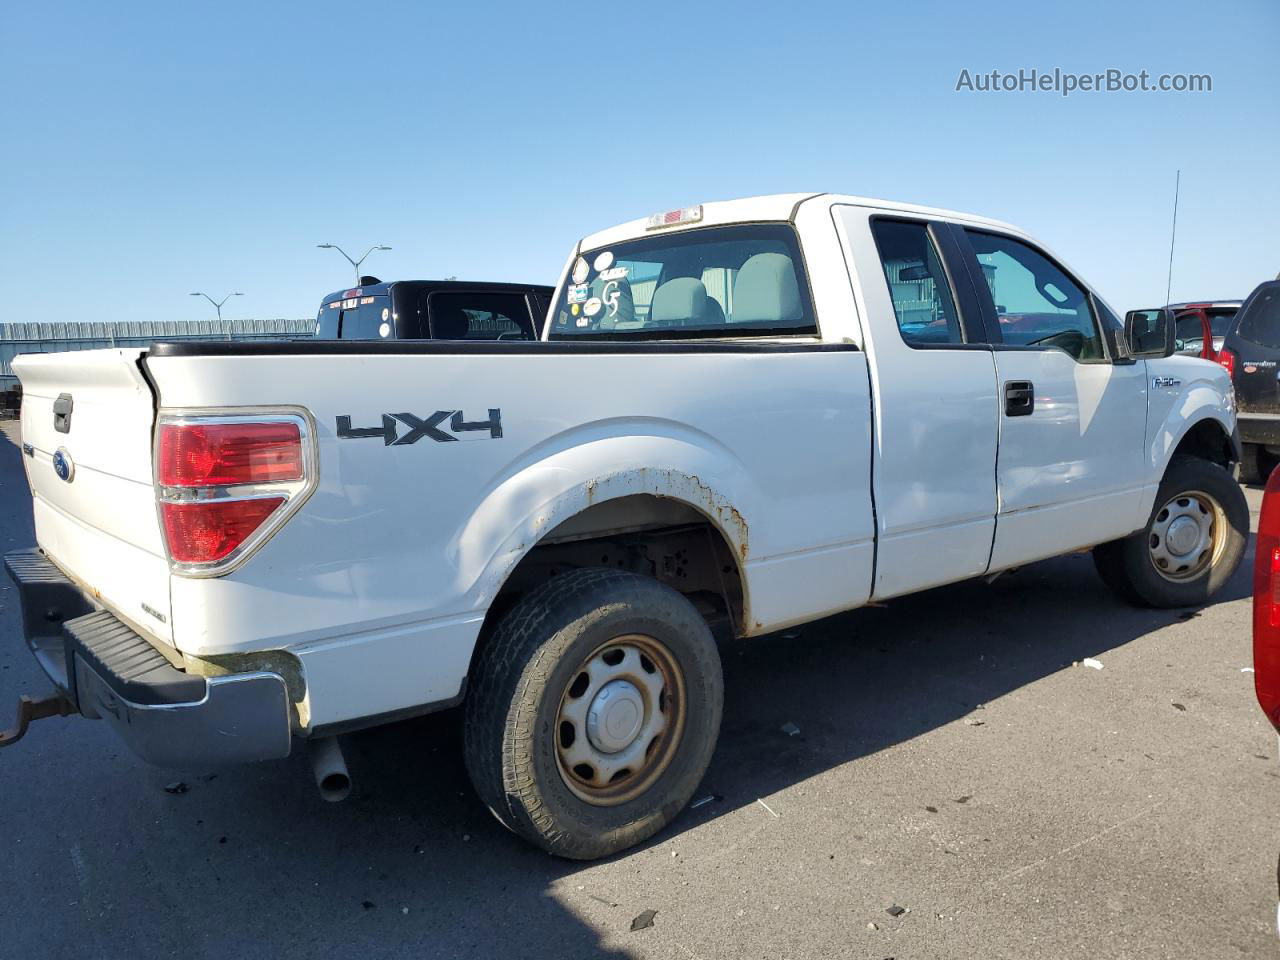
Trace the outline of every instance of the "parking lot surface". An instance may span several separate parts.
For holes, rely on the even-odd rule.
[[[0,752],[1,955],[67,957],[296,957],[981,958],[1206,958],[1273,955],[1280,789],[1277,741],[1253,700],[1248,596],[1251,549],[1238,575],[1209,608],[1196,611],[1136,611],[1106,593],[1084,554],[1041,563],[996,579],[955,585],[769,637],[725,643],[726,707],[720,747],[693,807],[648,845],[598,864],[549,859],[505,832],[477,802],[463,770],[455,712],[346,737],[355,794],[337,806],[319,799],[304,756],[253,767],[167,771],[148,767],[125,750],[107,726],[77,718],[41,721],[18,746]],[[20,693],[45,694],[47,685],[21,640],[16,592],[6,579],[0,589],[0,723]],[[32,545],[31,508],[12,421],[0,439],[0,546],[7,550]],[[1255,524],[1260,492],[1249,490]]]

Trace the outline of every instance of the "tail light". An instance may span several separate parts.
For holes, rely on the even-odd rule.
[[[190,576],[214,576],[226,573],[269,539],[303,502],[315,485],[317,469],[311,431],[305,418],[291,414],[239,416],[162,416],[157,427],[155,469],[158,508],[168,556],[175,572]]]
[[[1254,577],[1253,643],[1256,696],[1269,721],[1280,731],[1280,469],[1267,480],[1256,542]]]
[[[224,486],[303,479],[301,431],[296,422],[250,422],[246,423],[162,423],[159,432],[159,482],[162,486],[191,487]]]
[[[1234,381],[1238,359],[1237,355],[1234,351],[1224,348],[1218,352],[1215,358],[1218,363],[1225,368],[1229,375]]]

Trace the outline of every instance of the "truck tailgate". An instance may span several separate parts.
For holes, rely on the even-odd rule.
[[[137,364],[143,349],[106,349],[56,354],[26,354],[14,360],[13,367],[24,387],[21,422],[25,464],[33,498],[37,542],[47,555],[103,605],[142,632],[172,645],[169,568],[162,541],[152,480],[153,395]]]

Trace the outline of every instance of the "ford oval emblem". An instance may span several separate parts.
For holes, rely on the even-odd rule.
[[[58,477],[65,482],[70,482],[74,479],[75,467],[74,462],[65,448],[59,448],[55,453],[52,460],[54,470]]]

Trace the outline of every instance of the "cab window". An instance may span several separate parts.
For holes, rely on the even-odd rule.
[[[925,224],[899,221],[875,220],[872,227],[901,336],[908,345],[917,346],[960,343],[964,340],[955,301],[939,256]]]
[[[803,261],[794,228],[782,222],[709,227],[643,236],[581,253],[570,267],[570,275],[551,313],[548,339],[593,338],[620,340],[762,337],[817,334]]]
[[[1280,349],[1280,284],[1272,284],[1260,288],[1252,295],[1241,316],[1238,335],[1249,342],[1273,349]]]
[[[427,310],[432,338],[446,340],[526,340],[535,339],[527,302],[522,294],[474,293],[436,293],[428,295]]]
[[[393,325],[391,321],[390,300],[389,296],[367,296],[342,301],[340,326],[338,335],[340,339],[369,340],[388,338],[393,337]]]
[[[1026,244],[1007,236],[966,229],[967,234],[992,297],[1003,342],[1009,345],[1061,349],[1080,362],[1099,361],[1106,357],[1086,292],[1045,255]]]

